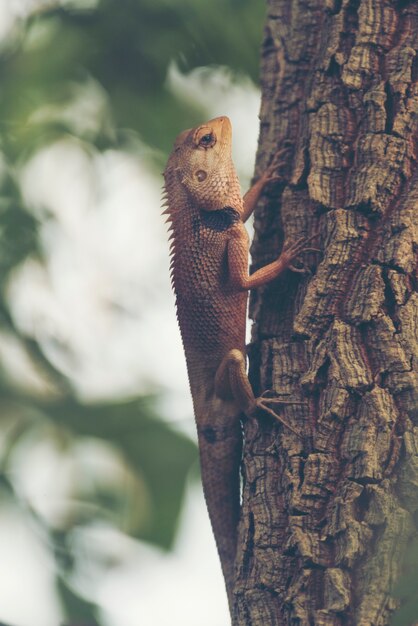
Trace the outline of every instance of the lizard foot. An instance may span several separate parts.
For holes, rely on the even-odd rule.
[[[290,150],[291,144],[285,145],[277,151],[274,155],[270,164],[265,172],[262,177],[265,185],[266,184],[281,182],[284,180],[282,169],[288,164],[290,156]]]
[[[286,241],[280,255],[285,266],[293,272],[302,273],[306,273],[308,270],[302,266],[301,268],[295,266],[293,262],[300,254],[308,252],[320,252],[320,249],[312,246],[307,245],[318,235],[316,233],[308,238],[300,238],[293,242]]]
[[[305,404],[305,402],[296,401],[288,400],[284,400],[280,398],[273,398],[265,397],[263,393],[261,396],[255,399],[254,404],[254,409],[260,409],[266,412],[288,429],[295,434],[298,438],[302,438],[302,433],[293,428],[285,418],[268,405],[275,404]]]

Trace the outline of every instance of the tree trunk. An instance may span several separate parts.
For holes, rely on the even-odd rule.
[[[390,596],[402,566],[404,552],[414,533],[414,514],[418,507],[418,398],[417,388],[418,312],[416,261],[418,210],[418,169],[417,165],[418,95],[416,51],[418,47],[418,2],[381,0],[270,0],[262,54],[262,87],[261,128],[257,170],[263,171],[277,148],[290,141],[289,166],[285,181],[261,202],[255,221],[254,268],[275,258],[284,236],[289,240],[318,231],[321,253],[308,253],[303,260],[312,270],[311,274],[291,274],[252,295],[251,315],[255,321],[251,359],[252,382],[257,390],[273,389],[277,395],[287,394],[305,403],[285,406],[283,417],[302,433],[300,438],[281,424],[265,417],[245,423],[244,485],[235,595],[235,624],[241,626],[388,626],[397,602]]]

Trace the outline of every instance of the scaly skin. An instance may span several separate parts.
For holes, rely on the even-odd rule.
[[[245,358],[245,336],[248,290],[259,286],[275,278],[291,265],[291,261],[306,248],[302,241],[285,246],[279,258],[249,276],[248,269],[249,241],[244,222],[250,215],[265,184],[274,178],[277,160],[243,198],[231,155],[232,133],[228,117],[218,117],[194,129],[186,130],[178,136],[164,172],[168,219],[171,230],[172,278],[176,296],[177,314],[184,347],[197,427],[203,486],[208,509],[225,579],[231,609],[240,504],[239,471],[241,458],[242,440],[240,420],[243,413],[252,417],[259,407],[282,419],[268,407],[268,400],[255,398],[246,373]]]

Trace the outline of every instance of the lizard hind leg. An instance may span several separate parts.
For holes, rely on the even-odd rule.
[[[246,372],[246,359],[242,351],[238,349],[231,349],[225,356],[219,366],[215,376],[215,392],[217,396],[225,400],[235,400],[241,410],[245,413],[253,408],[255,397]]]
[[[302,403],[289,400],[283,400],[279,398],[269,398],[262,396],[256,398],[252,389],[246,370],[246,360],[244,354],[239,349],[232,349],[226,354],[218,368],[215,378],[215,393],[221,398],[225,400],[235,400],[241,410],[249,417],[253,417],[259,408],[264,411],[279,421],[287,428],[299,437],[302,436],[280,414],[273,409],[270,405],[275,404],[300,404]]]

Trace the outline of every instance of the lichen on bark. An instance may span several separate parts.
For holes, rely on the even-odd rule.
[[[389,0],[269,0],[261,64],[262,102],[257,172],[262,172],[274,152],[287,141],[292,146],[286,180],[262,199],[255,217],[256,235],[252,250],[255,268],[276,256],[280,242],[317,232],[321,253],[312,252],[303,259],[310,272],[290,275],[252,295],[251,314],[254,320],[251,367],[254,385],[302,403],[283,405],[284,418],[302,433],[301,437],[267,417],[246,421],[243,466],[244,483],[235,593],[235,626],[388,626],[398,603],[392,593],[402,567],[403,556],[415,533],[414,513],[418,510],[418,298],[417,287],[418,199],[417,135],[418,127],[418,3]]]

